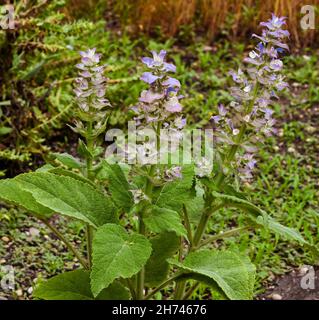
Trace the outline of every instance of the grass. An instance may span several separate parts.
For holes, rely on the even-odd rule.
[[[259,172],[253,184],[245,186],[246,191],[250,193],[253,201],[279,220],[284,225],[298,229],[308,241],[314,244],[319,244],[319,202],[318,162],[319,148],[318,143],[319,131],[318,127],[319,93],[318,63],[316,58],[317,52],[306,51],[304,56],[298,55],[287,58],[287,76],[291,85],[291,89],[276,107],[277,126],[279,130],[279,136],[268,140],[266,145],[260,150]],[[244,53],[244,46],[240,44],[221,43],[210,47],[200,43],[187,46],[170,40],[163,44],[149,41],[146,49],[168,49],[170,58],[177,64],[177,77],[183,85],[184,103],[184,110],[190,124],[194,126],[209,126],[209,119],[219,103],[227,103],[231,98],[226,89],[231,82],[227,74],[229,69],[238,67]],[[36,281],[58,274],[63,270],[71,270],[78,267],[79,263],[67,252],[65,247],[39,222],[14,208],[0,207],[0,265],[10,264],[15,267],[16,287],[14,292],[4,294],[19,299],[26,299],[32,297],[32,287]],[[266,284],[276,276],[304,264],[312,264],[316,262],[308,251],[296,244],[282,240],[263,230],[247,233],[214,244],[214,246],[228,245],[243,251],[247,251],[257,267],[257,282],[255,290],[256,295],[262,292]],[[120,120],[113,122],[124,124],[127,118],[122,115],[125,108],[135,102],[143,85],[138,80],[141,69],[135,66],[135,62],[145,49],[145,40],[133,42],[124,36],[107,40],[108,52],[117,51],[116,58],[107,57],[111,70],[116,70],[116,77],[124,80],[111,85],[109,91],[115,107],[120,109],[116,113]],[[211,233],[217,233],[237,224],[241,225],[243,218],[238,212],[228,210],[214,215],[209,226]],[[78,247],[84,250],[84,245],[81,241],[82,227],[80,223],[60,218],[54,222],[64,234],[73,234],[70,240]],[[212,293],[202,284],[191,298],[198,298],[203,294],[210,298]],[[38,235],[30,236],[31,227],[39,231]],[[89,45],[93,45],[92,38]],[[213,294],[216,299],[221,298]],[[95,43],[98,49],[100,44]]]

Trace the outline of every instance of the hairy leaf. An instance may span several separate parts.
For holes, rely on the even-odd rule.
[[[221,199],[229,206],[233,206],[233,207],[241,209],[250,213],[253,215],[253,221],[262,226],[279,235],[288,239],[294,240],[299,242],[303,244],[308,244],[308,243],[297,230],[284,226],[277,222],[272,218],[263,210],[248,201],[244,199],[229,195],[221,194],[213,191],[213,195]]]
[[[130,186],[121,168],[118,164],[109,164],[104,161],[102,165],[106,168],[109,182],[109,189],[116,205],[122,208],[127,212],[128,212],[133,204],[133,198],[132,193],[128,190],[130,190]]]
[[[97,227],[110,222],[117,222],[117,219],[114,206],[110,198],[101,193],[88,184],[67,176],[61,176],[50,173],[28,173],[19,176],[16,178],[22,189],[31,193],[38,203],[49,208],[54,211],[64,215],[78,219],[91,225]]]
[[[40,299],[49,300],[94,300],[94,298],[91,292],[90,283],[90,272],[81,269],[63,273],[39,284],[33,292],[33,296]],[[116,281],[107,288],[102,291],[95,299],[96,300],[128,300],[130,296],[128,290],[117,281]]]
[[[179,247],[180,243],[179,237],[173,232],[165,232],[156,236],[150,240],[152,245],[152,254],[145,267],[145,281],[149,286],[154,287],[158,285],[166,279],[169,269],[169,265],[166,260],[174,255],[177,251]]]
[[[290,240],[294,240],[299,242],[303,244],[308,244],[308,243],[297,230],[287,227],[274,220],[273,218],[269,217],[266,218],[262,216],[259,216],[256,220],[256,222],[266,228],[282,237],[283,237]]]
[[[137,234],[128,234],[124,228],[118,225],[112,224],[106,224],[97,229],[93,242],[93,265],[91,275],[91,287],[94,296],[97,296],[103,289],[108,287],[116,278],[129,278],[138,272],[145,265],[151,254],[152,249],[151,244],[143,235]]]
[[[182,168],[182,172],[183,178],[181,179],[177,179],[171,182],[167,182],[161,189],[156,199],[154,204],[159,207],[171,209],[179,212],[182,208],[182,206],[185,202],[193,197],[190,191],[191,187],[192,187],[194,174],[194,170],[193,166],[189,165]]]
[[[75,169],[79,169],[83,167],[83,165],[79,160],[75,158],[71,155],[67,153],[52,153],[53,156],[60,162],[64,165],[69,168]]]
[[[182,263],[175,261],[169,260],[170,262],[186,271],[208,277],[216,282],[216,283],[223,291],[228,298],[234,300],[247,300],[252,299],[255,276],[255,268],[248,258],[238,253],[231,251],[221,251],[201,250],[199,251],[190,253]]]
[[[23,208],[27,211],[36,215],[43,217],[48,217],[53,214],[52,210],[38,203],[32,195],[32,194],[22,189],[16,179],[6,179],[4,180],[0,180],[0,199],[6,202],[12,203],[19,206]]]
[[[160,233],[164,231],[173,231],[178,235],[183,236],[187,239],[187,232],[185,228],[182,223],[180,215],[178,212],[166,208],[162,208],[155,206],[153,206],[145,212],[145,216],[143,216],[143,220],[147,228],[151,231],[155,233]]]

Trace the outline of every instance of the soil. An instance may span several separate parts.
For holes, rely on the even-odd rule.
[[[275,282],[271,285],[269,287],[267,291],[259,297],[262,300],[319,300],[319,267],[304,267],[294,270],[290,273],[282,276],[275,280]],[[305,284],[308,289],[302,288]],[[315,275],[314,277],[311,275]]]

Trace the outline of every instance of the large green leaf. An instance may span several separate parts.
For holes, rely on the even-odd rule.
[[[50,173],[28,173],[19,176],[16,178],[21,188],[26,191],[31,193],[38,203],[49,208],[54,211],[64,215],[72,217],[88,223],[93,226],[97,227],[110,222],[117,222],[117,219],[114,206],[110,198],[104,195],[88,184],[67,176],[61,176]]]
[[[283,225],[276,221],[272,218],[271,217],[259,216],[256,220],[257,224],[259,224],[280,236],[290,240],[294,240],[299,242],[303,244],[309,244],[302,236],[297,230],[287,227]]]
[[[167,182],[160,190],[154,203],[155,205],[159,207],[171,209],[176,211],[180,211],[184,203],[188,200],[193,197],[192,193],[190,191],[193,183],[194,173],[194,169],[192,165],[187,165],[182,168],[182,172],[183,178],[181,179],[177,179],[171,182]]]
[[[33,292],[33,296],[40,299],[49,300],[95,300],[91,292],[90,283],[90,274],[88,271],[82,270],[77,270],[63,273],[52,278],[47,281],[40,283]],[[107,288],[102,291],[95,299],[98,300],[128,300],[130,296],[128,290],[117,281],[116,281]]]
[[[156,236],[150,240],[152,245],[152,254],[145,267],[145,283],[150,286],[154,287],[158,285],[166,279],[169,269],[169,265],[166,260],[171,257],[176,253],[178,249],[180,244],[180,240],[174,232],[165,232]]]
[[[84,165],[79,160],[75,158],[71,155],[67,153],[52,153],[53,156],[60,162],[64,165],[69,168],[76,169],[81,169]]]
[[[105,160],[103,163],[104,168],[107,170],[107,174],[109,183],[109,189],[112,195],[114,201],[118,207],[122,208],[128,212],[133,204],[133,198],[132,193],[128,190],[130,190],[130,186],[121,168],[118,164],[108,164]]]
[[[87,183],[94,187],[94,182],[93,182],[85,177],[72,171],[58,167],[55,168],[55,167],[47,170],[46,172],[51,173],[62,176],[67,176],[85,183]]]
[[[232,251],[221,251],[201,250],[199,251],[190,253],[182,263],[175,261],[169,260],[170,262],[186,271],[208,277],[216,282],[216,283],[223,291],[229,299],[236,300],[245,300],[252,299],[255,275],[255,268],[254,266],[247,257]]]
[[[53,214],[52,210],[38,203],[34,198],[32,194],[22,189],[18,183],[16,179],[7,179],[3,180],[0,180],[0,199],[3,201],[15,204],[23,208],[27,211],[36,215],[43,217],[48,217]]]
[[[223,201],[226,205],[248,210],[252,213],[256,215],[262,215],[266,213],[261,209],[247,200],[237,197],[233,195],[223,194],[216,192],[212,192],[213,196]]]
[[[282,237],[300,242],[302,244],[309,244],[302,236],[298,231],[291,228],[285,226],[276,221],[272,218],[263,210],[246,200],[232,195],[221,194],[216,192],[212,192],[214,196],[222,200],[228,206],[238,208],[250,213],[253,215],[253,221],[259,225]]]
[[[143,217],[143,220],[147,228],[151,231],[155,233],[160,233],[166,231],[173,231],[178,235],[183,236],[187,239],[187,232],[185,228],[182,223],[180,215],[178,212],[166,208],[162,208],[155,206],[153,206],[147,209]]]
[[[143,235],[137,234],[130,234],[121,226],[113,224],[107,224],[100,227],[96,232],[93,242],[93,265],[91,275],[91,287],[94,296],[97,296],[103,289],[108,287],[116,278],[129,278],[138,272],[145,265],[151,254],[152,249],[151,244]]]

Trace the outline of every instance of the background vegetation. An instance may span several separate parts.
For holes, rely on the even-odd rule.
[[[292,55],[286,58],[288,79],[291,86],[290,91],[276,106],[277,125],[279,136],[269,140],[261,151],[260,172],[256,181],[244,187],[253,191],[254,202],[264,208],[282,223],[299,230],[310,243],[318,244],[319,154],[319,93],[318,30],[303,32],[299,28],[301,0],[267,0],[262,1],[244,0],[231,1],[213,0],[113,1],[73,0],[15,0],[14,4],[16,13],[16,29],[0,31],[0,176],[11,177],[23,171],[38,167],[46,161],[50,162],[50,152],[64,150],[74,154],[77,138],[67,126],[72,120],[73,101],[72,82],[77,73],[73,66],[78,62],[78,51],[90,47],[96,47],[103,55],[103,61],[108,65],[108,97],[115,108],[109,125],[123,128],[130,115],[127,109],[136,102],[141,88],[139,58],[147,50],[167,49],[177,66],[177,78],[181,81],[185,98],[183,102],[188,121],[194,126],[209,126],[210,115],[215,112],[218,104],[231,100],[227,90],[231,81],[226,73],[232,68],[236,68],[251,45],[249,33],[258,31],[258,22],[269,17],[271,12],[287,15],[292,36]],[[0,265],[14,265],[16,272],[17,287],[13,294],[0,292],[0,297],[31,298],[33,283],[58,273],[65,269],[75,269],[79,264],[42,224],[31,219],[23,212],[0,204]],[[272,237],[263,230],[236,238],[231,238],[225,243],[249,251],[250,257],[257,266],[258,273],[257,296],[278,275],[305,264],[315,264],[313,258],[301,248]],[[232,224],[236,217],[236,211],[227,211],[222,215],[215,215],[210,224],[211,232],[217,232]],[[76,236],[71,241],[81,248],[82,227],[78,222],[56,219],[55,223],[62,229],[71,229]],[[206,292],[208,298],[212,295],[203,285],[193,297],[200,292]],[[307,4],[314,4],[319,6],[319,0],[308,0]]]

